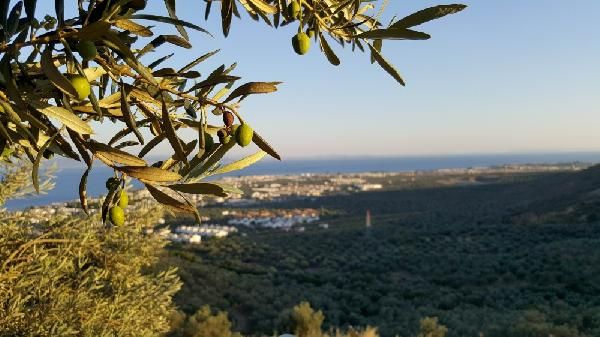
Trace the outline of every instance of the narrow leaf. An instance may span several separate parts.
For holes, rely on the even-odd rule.
[[[408,16],[404,18],[393,24],[390,28],[407,28],[422,24],[429,21],[443,17],[447,15],[456,13],[463,10],[468,6],[460,4],[452,4],[450,5],[443,5],[432,7],[419,11]]]
[[[153,36],[153,32],[148,28],[142,25],[138,24],[131,20],[125,19],[121,19],[116,21],[115,21],[114,25],[119,28],[130,32],[133,34],[144,37],[148,37]]]
[[[233,7],[234,3],[233,0],[221,0],[221,8],[222,26],[222,30],[225,37],[227,37],[229,33],[230,28],[233,14]]]
[[[165,101],[164,94],[163,92],[162,101],[162,121],[161,126],[174,151],[176,155],[176,159],[186,161],[186,159],[182,144],[175,132],[175,130],[170,119],[168,110]]]
[[[46,116],[60,120],[64,125],[80,134],[92,134],[93,131],[89,124],[82,120],[77,116],[70,111],[64,108],[51,105],[42,101],[33,99],[35,100],[29,100],[28,103],[34,108]]]
[[[177,19],[161,16],[152,15],[144,14],[131,15],[131,19],[151,20],[154,21],[171,24],[176,26],[179,25],[199,31],[207,34],[213,36],[209,32],[201,27],[191,23]]]
[[[178,20],[176,13],[175,4],[175,0],[164,0],[170,18],[173,19]],[[183,26],[180,24],[175,24],[176,28],[181,35],[185,40],[189,40],[189,37]]]
[[[8,18],[6,27],[4,27],[5,33],[7,37],[13,36],[17,30],[19,23],[19,19],[20,19],[23,6],[23,2],[19,0],[13,7],[10,13]]]
[[[326,40],[322,33],[319,33],[319,36],[320,44],[329,62],[333,65],[338,66],[340,63],[340,61],[336,54],[333,51]]]
[[[188,176],[192,178],[196,178],[204,174],[221,160],[226,153],[236,145],[235,141],[232,140],[227,143],[219,145],[219,146],[206,160],[203,164],[192,168],[188,174]]]
[[[98,142],[93,141],[88,144],[89,149],[93,152],[96,157],[104,162],[110,166],[114,166],[115,163],[132,166],[146,166],[147,164],[144,160],[137,157],[124,151],[117,149],[113,148],[109,146]]]
[[[145,184],[147,189],[155,200],[160,203],[171,208],[176,211],[179,211],[192,214],[197,212],[196,208],[191,205],[187,202],[182,202],[172,197],[160,190],[156,187],[149,184]]]
[[[207,53],[201,56],[189,63],[178,71],[179,73],[186,72],[190,70],[200,63],[214,55],[221,51],[218,48],[217,50]]]
[[[27,20],[31,23],[35,16],[35,13],[37,0],[26,0],[24,1],[25,7],[25,11],[27,16]]]
[[[38,194],[40,193],[39,182],[39,168],[41,160],[43,156],[43,154],[50,145],[56,138],[60,133],[60,131],[57,131],[54,135],[47,140],[40,148],[33,164],[32,173],[32,182],[35,189]]]
[[[269,4],[263,0],[248,0],[250,1],[259,9],[263,12],[269,14],[274,14],[278,12],[277,8],[274,6]]]
[[[263,158],[267,153],[264,151],[260,151],[242,159],[228,164],[220,167],[209,174],[213,175],[222,174],[243,169],[255,163]]]
[[[277,89],[276,85],[282,82],[248,82],[235,89],[228,97],[224,102],[228,102],[240,96],[244,96],[252,94],[259,94],[270,93],[278,90]]]
[[[91,166],[88,166],[81,178],[79,185],[79,193],[80,203],[83,210],[88,216],[89,214],[87,198],[87,180],[89,173],[91,170]]]
[[[252,140],[259,148],[267,153],[272,157],[278,160],[282,160],[279,154],[259,135],[256,131],[254,131]]]
[[[369,47],[371,51],[373,57],[378,64],[395,79],[403,86],[405,86],[405,83],[398,71],[370,44],[368,44]]]
[[[177,173],[170,171],[165,170],[155,167],[126,166],[122,166],[120,167],[115,167],[115,169],[135,178],[155,182],[174,182],[180,180],[182,177]]]
[[[52,49],[51,45],[48,45],[42,54],[41,59],[41,68],[44,73],[48,78],[58,89],[67,94],[73,97],[78,97],[77,92],[69,80],[63,75],[60,72],[56,67],[52,59]]]
[[[192,183],[188,184],[180,184],[168,185],[167,187],[174,190],[184,193],[193,194],[199,194],[220,196],[224,197],[228,195],[221,186],[217,184],[209,183]]]
[[[55,10],[57,17],[59,27],[64,25],[64,0],[55,0]]]
[[[381,39],[404,40],[426,40],[432,37],[425,33],[412,30],[404,28],[391,28],[389,29],[377,29],[365,32],[356,36],[359,38],[372,39]]]
[[[144,140],[141,134],[136,125],[136,122],[131,112],[129,104],[127,100],[128,95],[125,89],[124,83],[122,79],[120,80],[121,97],[120,101],[121,103],[121,110],[123,114],[124,120],[127,126],[132,130],[136,137],[143,146]]]
[[[161,142],[165,139],[165,135],[163,134],[159,134],[151,140],[141,149],[139,154],[138,155],[139,158],[142,158],[150,151]]]

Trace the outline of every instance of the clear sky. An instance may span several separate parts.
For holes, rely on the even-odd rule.
[[[474,153],[579,151],[600,151],[600,20],[596,17],[600,10],[600,0],[497,0],[461,1],[470,6],[465,11],[416,28],[432,35],[429,41],[386,41],[383,53],[400,71],[407,82],[407,87],[401,87],[378,66],[370,64],[368,54],[353,53],[331,43],[343,62],[339,67],[331,66],[316,48],[303,58],[294,54],[290,40],[297,28],[295,24],[275,30],[244,15],[242,20],[234,19],[229,39],[222,38],[219,21],[219,4],[214,5],[212,19],[203,21],[204,2],[195,0],[178,0],[177,10],[181,19],[195,22],[213,32],[214,38],[189,30],[194,47],[191,51],[173,47],[176,54],[170,66],[185,64],[198,55],[219,48],[223,51],[198,69],[204,76],[221,64],[239,63],[236,73],[248,81],[284,81],[277,93],[250,97],[245,100],[241,111],[251,124],[287,158],[320,156],[453,154]],[[403,16],[423,8],[446,2],[414,0],[391,0],[384,17]],[[165,13],[163,1],[150,0],[149,12]],[[38,14],[46,10],[53,12],[52,1],[40,1]],[[149,61],[168,53],[168,48],[162,47]]]

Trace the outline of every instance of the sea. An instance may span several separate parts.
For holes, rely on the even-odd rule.
[[[376,157],[342,157],[299,159],[288,159],[281,161],[267,158],[241,171],[230,173],[229,176],[271,175],[292,175],[316,173],[326,173],[333,174],[367,172],[393,172],[424,171],[442,169],[497,166],[508,164],[532,164],[585,163],[595,164],[600,162],[600,152],[575,152],[569,153],[498,154],[440,155],[422,156]],[[15,210],[78,199],[78,186],[81,176],[84,171],[83,167],[70,167],[61,162],[57,162],[57,169],[54,173],[55,188],[44,194],[31,196],[21,199],[10,200],[4,205],[8,209]],[[106,192],[105,181],[113,175],[113,171],[104,165],[96,165],[89,174],[87,188],[88,196],[96,197]],[[140,183],[133,181],[133,188],[141,187]]]

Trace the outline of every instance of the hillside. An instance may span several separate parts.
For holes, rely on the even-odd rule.
[[[285,324],[285,311],[304,299],[323,310],[330,326],[379,325],[382,336],[411,335],[416,331],[419,317],[436,316],[450,329],[449,336],[474,336],[481,332],[489,336],[600,336],[600,302],[595,295],[600,291],[600,228],[592,216],[600,204],[594,193],[600,186],[600,166],[579,172],[545,174],[524,181],[463,187],[431,188],[396,191],[371,192],[275,204],[271,207],[321,207],[342,212],[328,218],[329,229],[308,227],[305,233],[269,231],[250,231],[244,236],[206,242],[198,247],[181,246],[172,248],[171,262],[179,264],[185,287],[177,298],[179,305],[190,313],[203,304],[228,311],[238,329],[246,333],[269,333]],[[364,212],[369,208],[373,215],[373,228],[364,229]]]

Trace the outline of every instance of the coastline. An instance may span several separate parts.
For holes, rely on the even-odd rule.
[[[586,167],[600,162],[600,153],[589,153],[586,157],[579,153],[568,154],[520,155],[515,154],[503,156],[493,155],[432,157],[372,157],[304,160],[292,159],[285,161],[266,160],[248,168],[241,172],[230,173],[222,176],[226,180],[237,177],[247,180],[253,177],[266,176],[284,177],[289,176],[341,175],[350,174],[423,172],[456,173],[467,170],[493,170],[505,167],[518,167],[544,171],[551,167],[558,169],[570,170],[569,166]],[[68,167],[55,173],[56,187],[44,195],[34,196],[23,199],[11,200],[6,203],[5,207],[10,210],[21,210],[31,207],[44,206],[56,203],[70,202],[78,199],[77,188],[80,177],[83,172],[82,168]],[[105,191],[105,181],[114,174],[110,168],[97,165],[88,178],[88,196],[93,198],[102,195]],[[143,187],[136,181],[132,181],[134,190]]]

